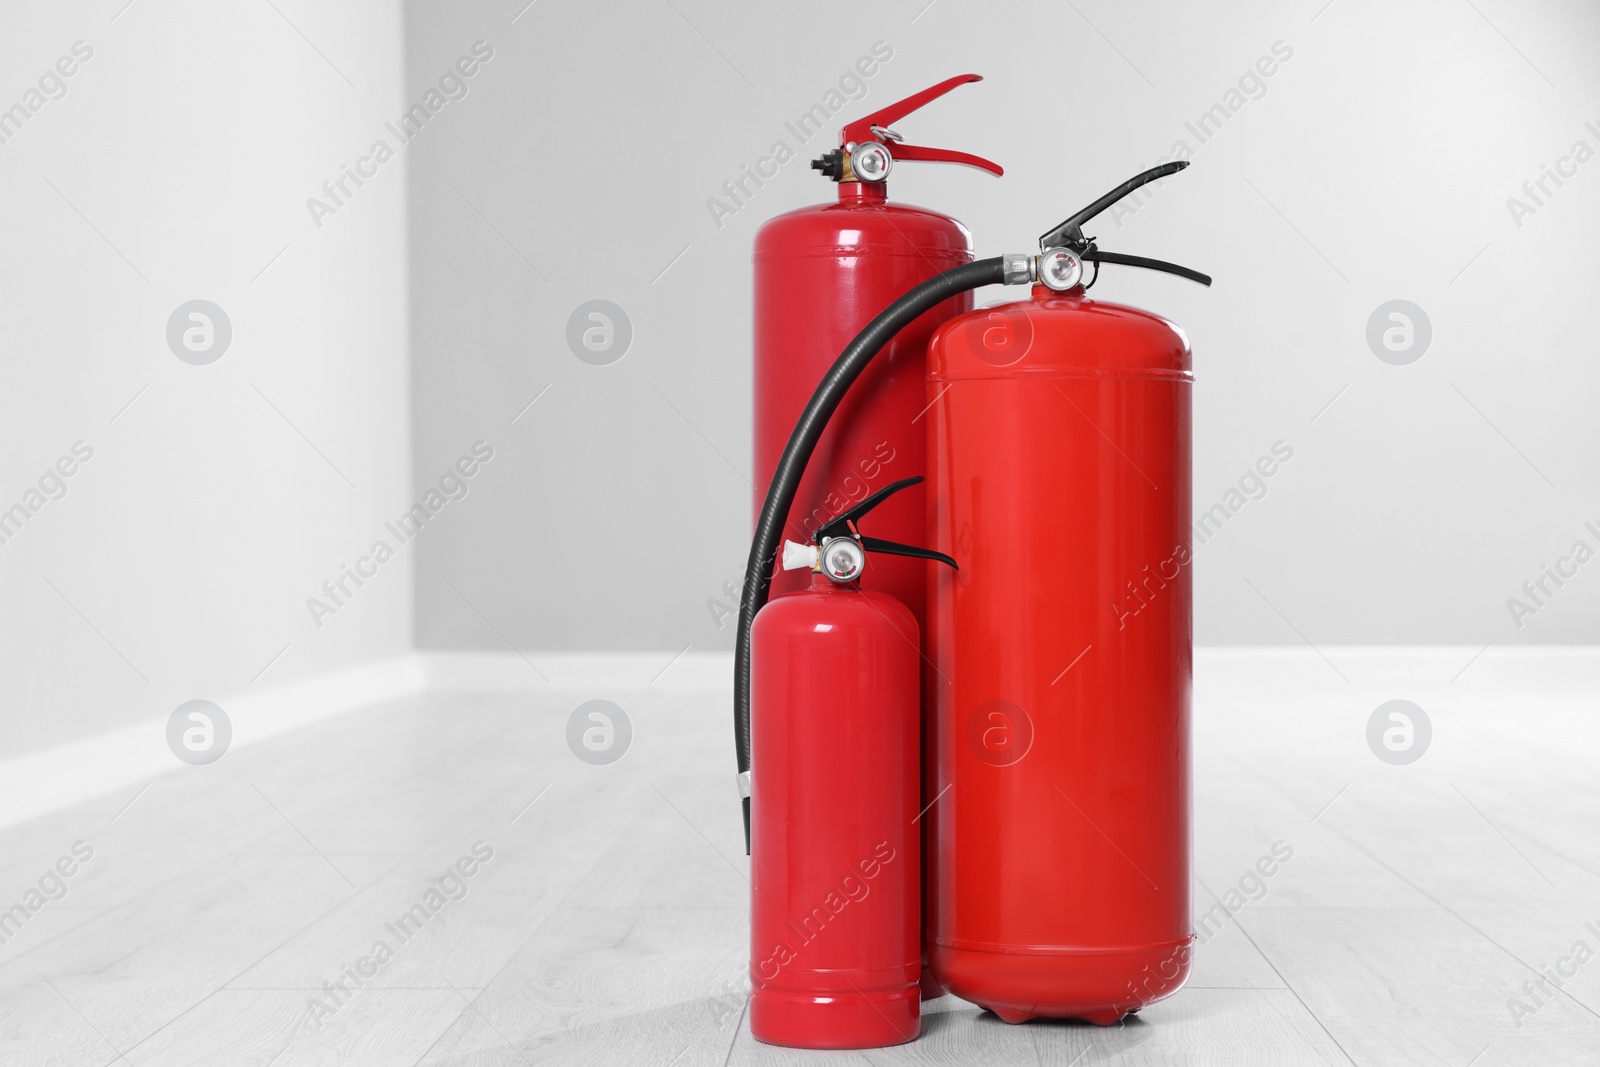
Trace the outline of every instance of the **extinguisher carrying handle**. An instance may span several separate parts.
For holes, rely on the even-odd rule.
[[[873,127],[886,128],[910,114],[961,85],[983,80],[980,74],[966,74],[952,77],[891,104],[843,127],[840,136],[840,145],[871,139],[875,139]]]
[[[1083,261],[1131,266],[1169,273],[1210,287],[1213,278],[1200,272],[1166,261],[1146,257],[1100,250],[1092,238],[1085,236],[1082,228],[1084,224],[1139,188],[1151,182],[1179,172],[1189,166],[1188,161],[1174,161],[1147,170],[1122,183],[1080,210],[1040,237],[1041,252],[1066,248]]]
[[[958,563],[950,556],[935,550],[912,546],[860,534],[858,539],[865,550],[882,554],[896,555],[935,561],[943,563],[959,571]]]
[[[977,155],[954,150],[930,148],[896,142],[889,151],[896,161],[912,161],[949,163],[969,166],[986,171],[997,176],[1003,176],[1003,169],[1000,165]]]
[[[873,358],[903,329],[927,311],[952,298],[990,284],[1018,284],[1031,279],[1023,256],[999,256],[953,267],[925,281],[898,298],[861,330],[837,358],[805,407],[775,468],[757,523],[746,565],[736,638],[734,708],[736,754],[741,786],[746,852],[750,851],[751,797],[744,789],[751,766],[750,727],[751,627],[757,612],[768,602],[773,566],[782,540],[782,531],[807,465],[829,421],[850,388]]]
[[[1091,239],[1084,238],[1082,226],[1145,184],[1174,174],[1188,167],[1189,161],[1174,161],[1147,170],[1124,182],[1080,210],[1040,237],[1040,248],[1065,247],[1080,251],[1091,243]]]
[[[814,541],[819,545],[825,538],[852,535],[855,531],[853,525],[895,493],[920,483],[924,480],[922,476],[912,476],[894,482],[873,493],[854,506],[818,528],[814,534]]]
[[[966,74],[953,77],[889,105],[869,115],[845,125],[840,131],[839,148],[874,140],[884,145],[894,161],[942,162],[974,167],[999,176],[1004,173],[1001,166],[987,159],[965,152],[906,144],[889,126],[961,85],[983,80],[981,75]]]
[[[856,538],[865,550],[885,554],[933,560],[945,563],[955,569],[959,569],[955,559],[943,553],[861,534],[857,527],[858,521],[895,493],[923,482],[923,476],[912,476],[892,483],[867,497],[853,507],[817,529],[814,535],[815,544],[820,545],[827,539],[846,536]]]
[[[1160,271],[1176,275],[1209,287],[1213,281],[1212,276],[1166,261],[1140,256],[1103,251],[1098,249],[1092,244],[1082,253],[1081,258],[1087,261],[1131,266]]]

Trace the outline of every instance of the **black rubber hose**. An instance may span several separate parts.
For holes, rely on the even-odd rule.
[[[952,268],[925,281],[898,298],[866,326],[842,352],[816,390],[796,424],[772,476],[752,541],[741,598],[736,645],[734,713],[738,768],[741,776],[750,770],[750,634],[755,614],[767,603],[771,582],[771,569],[779,549],[783,529],[807,465],[828,422],[850,388],[871,360],[904,328],[921,315],[946,300],[985,285],[1004,283],[1003,258],[995,257]],[[751,836],[751,800],[747,795],[742,801],[746,850],[749,855]]]

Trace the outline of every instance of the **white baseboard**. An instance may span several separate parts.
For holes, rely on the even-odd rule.
[[[227,712],[233,731],[229,749],[240,748],[344,713],[420,692],[563,692],[602,697],[650,688],[665,692],[732,688],[732,653],[683,652],[541,653],[524,657],[515,653],[426,651],[327,672],[291,684],[220,698],[216,702]],[[0,762],[0,830],[99,797],[128,791],[181,767],[165,744],[165,720],[153,719]]]
[[[668,691],[732,688],[733,652],[682,652],[569,652],[517,654],[495,652],[427,651],[415,653],[426,688],[442,691],[497,692],[593,690],[596,697],[612,690],[626,691],[647,688]]]
[[[251,744],[351,711],[420,692],[549,692],[601,697],[642,690],[732,692],[732,652],[676,652],[514,653],[426,651],[328,672],[294,683],[219,700],[233,723],[233,748]],[[1600,646],[1427,647],[1328,647],[1319,651],[1297,646],[1197,648],[1197,675],[1229,676],[1242,669],[1262,685],[1327,670],[1329,660],[1356,682],[1385,683],[1401,678],[1417,683],[1451,684],[1458,677],[1471,686],[1535,685],[1554,679],[1600,680]],[[0,762],[0,829],[101,796],[122,792],[180,767],[165,743],[165,721],[152,720]]]
[[[0,762],[0,829],[108,794],[126,791],[182,767],[166,745],[166,719],[150,719],[122,728]],[[410,655],[327,672],[289,684],[219,699],[232,727],[231,750],[337,715],[421,691],[422,673],[415,656]]]
[[[1296,681],[1325,672],[1325,678],[1338,683],[1337,671],[1349,683],[1365,685],[1409,684],[1424,687],[1433,685],[1477,688],[1514,686],[1535,687],[1546,682],[1600,680],[1600,645],[1374,646],[1320,646],[1316,650],[1302,644],[1277,646],[1210,646],[1195,649],[1196,680],[1247,678]]]

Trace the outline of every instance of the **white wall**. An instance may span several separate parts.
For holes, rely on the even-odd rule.
[[[327,669],[406,651],[411,627],[411,563],[395,561],[317,628],[305,601],[368,547],[408,498],[409,411],[405,353],[405,169],[393,163],[318,229],[305,200],[370,144],[401,99],[402,26],[398,6],[378,0],[328,6],[297,0],[222,5],[190,0],[98,0],[94,4],[7,3],[0,10],[0,108],[21,103],[62,55],[93,50],[28,117],[13,119],[0,146],[0,507],[42,503],[0,547],[0,660],[6,757],[162,716],[189,698],[221,700]],[[219,304],[232,322],[232,344],[219,360],[204,366],[179,361],[165,341],[169,314],[196,297]],[[80,440],[93,456],[75,470],[61,499],[29,498],[28,489]]]
[[[1215,274],[1216,288],[1109,268],[1095,295],[1157,309],[1186,327],[1197,352],[1195,502],[1209,508],[1280,439],[1295,457],[1197,553],[1197,638],[1212,643],[1512,643],[1593,641],[1600,616],[1600,563],[1591,563],[1518,630],[1505,601],[1556,559],[1600,517],[1593,398],[1600,383],[1587,304],[1600,275],[1589,239],[1600,220],[1600,163],[1588,163],[1519,228],[1505,202],[1580,139],[1600,150],[1600,74],[1592,60],[1600,10],[1573,1],[1526,6],[1487,0],[1108,4],[821,3],[782,7],[707,0],[621,6],[473,2],[410,5],[409,83],[416,92],[480,38],[496,49],[464,100],[448,105],[411,156],[417,491],[480,437],[498,449],[469,496],[430,527],[419,552],[418,635],[424,647],[713,649],[732,643],[707,607],[742,570],[749,519],[749,248],[761,220],[833,193],[806,165],[820,138],[719,229],[705,204],[880,39],[895,51],[840,123],[957,72],[987,75],[901,125],[909,141],[981,152],[1009,169],[999,182],[969,170],[904,165],[890,195],[952,212],[973,227],[980,255],[1026,250],[1046,227],[1187,140],[1195,163],[1129,218],[1098,224],[1105,247],[1170,258]],[[595,297],[622,305],[635,327],[631,351],[611,367],[580,363],[563,340],[569,313]],[[1364,340],[1368,316],[1395,297],[1421,304],[1433,324],[1432,348],[1410,367],[1380,363]],[[1279,42],[1291,53],[1203,146],[1186,129]],[[645,547],[681,535],[682,559],[667,565]]]
[[[902,125],[911,141],[980,151],[1006,164],[1007,178],[907,164],[894,178],[894,196],[955,212],[976,232],[980,255],[1021,249],[1068,211],[1189,139],[1196,165],[1101,237],[1108,246],[1172,258],[1214,272],[1216,288],[1110,270],[1097,294],[1158,309],[1186,326],[1198,352],[1196,501],[1210,504],[1279,439],[1296,457],[1198,553],[1198,635],[1203,642],[1592,642],[1600,616],[1600,564],[1586,566],[1517,630],[1505,602],[1600,520],[1593,342],[1583,313],[1598,272],[1588,248],[1600,210],[1600,170],[1586,163],[1518,227],[1505,202],[1582,140],[1600,150],[1600,95],[1590,55],[1600,16],[1585,5],[1309,3],[1301,5],[811,5],[785,12],[713,0],[618,7],[466,1],[400,6],[98,1],[91,6],[8,3],[0,12],[0,107],[29,110],[0,129],[0,511],[22,504],[28,519],[0,545],[0,662],[8,756],[163,716],[183,700],[234,695],[422,647],[542,650],[728,648],[733,627],[710,610],[742,569],[749,508],[749,244],[761,220],[832,193],[804,164],[819,140],[719,229],[706,203],[880,39],[895,52],[840,121],[966,69],[988,75]],[[1379,363],[1363,339],[1368,315],[1396,296],[1420,303],[1434,323],[1432,350],[1406,368]],[[636,333],[628,356],[610,367],[580,363],[563,338],[573,308],[599,297],[624,306]],[[225,308],[235,335],[224,357],[205,367],[179,361],[164,338],[172,310],[199,297]],[[479,40],[495,51],[410,144],[386,129]],[[1203,147],[1185,129],[1280,40],[1295,52]],[[306,601],[381,538],[397,555],[318,627]],[[317,226],[306,201],[382,138],[396,154]],[[475,473],[409,545],[386,528],[465,456]],[[77,441],[94,450],[56,501],[27,495]],[[60,84],[39,79],[80,40],[94,53]],[[665,535],[685,539],[675,566],[643,551]]]

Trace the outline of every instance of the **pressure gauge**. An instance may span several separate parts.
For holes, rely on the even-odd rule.
[[[1073,288],[1081,282],[1083,271],[1082,262],[1078,255],[1069,249],[1061,248],[1050,248],[1041,253],[1039,264],[1039,279],[1047,287],[1056,291],[1065,291]]]
[[[865,141],[856,146],[851,153],[851,168],[858,179],[868,182],[881,182],[886,179],[892,167],[893,160],[888,150],[883,144],[873,141]]]
[[[827,540],[821,548],[821,570],[833,581],[843,583],[856,580],[861,574],[864,567],[864,551],[859,542],[849,537],[840,537]]]

